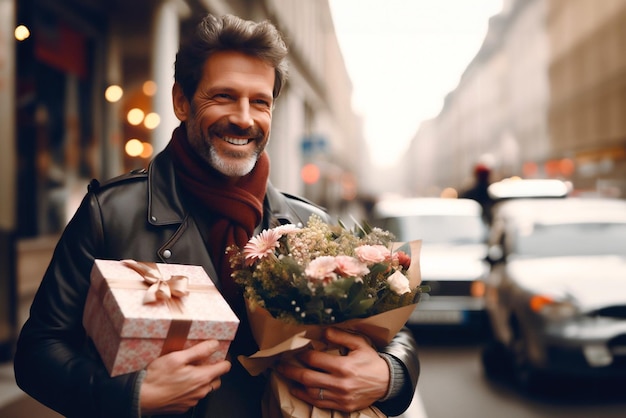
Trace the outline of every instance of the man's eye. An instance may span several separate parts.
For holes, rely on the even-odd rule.
[[[261,99],[257,99],[252,101],[253,104],[261,106],[270,107],[271,105],[267,100]]]
[[[214,99],[220,100],[230,100],[234,98],[229,94],[225,93],[218,93],[218,94],[213,95]]]

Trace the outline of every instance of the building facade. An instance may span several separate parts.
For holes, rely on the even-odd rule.
[[[467,67],[456,89],[449,94],[439,115],[420,128],[413,139],[406,166],[429,167],[434,173],[426,176],[411,172],[406,176],[412,195],[437,194],[447,187],[463,189],[472,182],[471,174],[476,164],[487,164],[493,169],[492,181],[511,176],[530,178],[558,178],[572,182],[576,192],[626,197],[626,122],[622,115],[625,109],[626,58],[619,51],[626,41],[626,2],[619,0],[596,2],[592,0],[505,0],[502,12],[491,18],[485,41],[474,59]]]
[[[584,191],[589,190],[612,196],[626,197],[626,95],[626,56],[622,53],[626,40],[626,2],[619,0],[596,2],[589,0],[550,0],[547,27],[551,44],[550,83],[551,105],[549,111],[549,121],[552,152],[549,156],[553,171],[563,171],[562,160],[571,161],[571,177],[575,185]]]

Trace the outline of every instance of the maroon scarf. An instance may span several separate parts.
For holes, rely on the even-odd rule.
[[[249,174],[240,178],[233,184],[228,183],[228,178],[211,167],[197,155],[188,142],[185,125],[183,124],[174,130],[172,138],[168,146],[172,154],[175,171],[183,188],[205,209],[209,212],[211,221],[206,236],[211,237],[206,244],[220,280],[224,296],[236,310],[241,308],[242,300],[236,284],[232,281],[229,257],[225,250],[229,246],[235,244],[242,249],[253,234],[256,226],[261,222],[263,211],[263,202],[266,191],[269,174],[269,158],[266,152],[262,153],[255,166]]]

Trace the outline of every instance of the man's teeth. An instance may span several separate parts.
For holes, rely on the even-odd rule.
[[[249,139],[227,137],[222,138],[227,142],[231,144],[238,145],[244,145],[248,143],[249,141]]]

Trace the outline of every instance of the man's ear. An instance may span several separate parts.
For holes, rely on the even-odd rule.
[[[181,121],[187,121],[188,115],[190,108],[190,104],[183,92],[183,90],[179,83],[174,83],[172,90],[172,96],[173,102],[174,112],[177,118]]]

